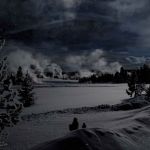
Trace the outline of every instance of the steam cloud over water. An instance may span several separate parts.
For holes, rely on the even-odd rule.
[[[89,54],[82,55],[76,56],[78,55],[74,56],[72,55],[67,57],[66,60],[66,67],[67,65],[70,70],[76,70],[80,71],[81,75],[86,76],[90,75],[91,74],[89,70],[102,71],[100,72],[107,73],[105,72],[110,73],[115,73],[115,72],[120,70],[121,64],[118,62],[108,62],[104,55],[105,54],[103,50],[99,49],[97,49],[95,50]]]
[[[31,53],[27,51],[21,50],[16,50],[16,51],[9,53],[8,57],[9,67],[10,71],[15,72],[16,72],[19,66],[21,66],[23,70],[24,73],[28,72],[32,78],[33,78],[35,82],[39,82],[37,78],[37,74],[41,76],[45,77],[44,73],[46,70],[52,72],[54,75],[57,71],[57,75],[59,73],[61,77],[62,72],[61,68],[56,64],[51,62],[50,58],[45,57],[44,55],[38,54],[35,56]]]
[[[21,66],[22,67],[24,72],[27,72],[27,70],[36,82],[37,78],[37,76],[36,78],[37,73],[45,77],[44,72],[47,71],[51,72],[54,74],[59,74],[60,78],[62,77],[62,73],[63,67],[67,68],[68,69],[64,71],[78,71],[82,77],[84,76],[88,76],[92,75],[91,69],[92,70],[110,73],[114,73],[119,70],[121,66],[119,62],[108,62],[104,55],[105,54],[103,50],[99,49],[97,49],[92,52],[88,54],[76,55],[69,55],[64,58],[63,62],[64,62],[63,66],[61,66],[61,64],[53,62],[52,61],[50,57],[47,57],[39,53],[40,54],[33,55],[31,52],[18,49],[18,50],[12,52],[8,54],[9,68],[11,71],[16,72],[19,66]]]

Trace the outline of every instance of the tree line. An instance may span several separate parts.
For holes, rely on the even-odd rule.
[[[131,79],[129,78],[134,78],[135,81],[136,79],[136,83],[143,83],[147,84],[150,83],[150,67],[148,65],[144,64],[143,66],[138,69],[132,70],[127,70],[122,67],[121,66],[120,71],[115,73],[116,74],[106,73],[96,73],[88,77],[84,77],[79,79],[79,83],[129,83],[127,82]]]
[[[12,73],[8,71],[7,74],[7,76],[5,80],[4,79],[4,83],[8,83],[11,82],[11,83],[17,90],[17,94],[19,98],[19,100],[23,105],[24,107],[28,107],[34,104],[34,94],[33,89],[34,89],[33,85],[33,81],[28,72],[24,73],[23,72],[22,68],[23,67],[19,66],[17,71],[16,73]],[[0,102],[0,106],[2,105]]]

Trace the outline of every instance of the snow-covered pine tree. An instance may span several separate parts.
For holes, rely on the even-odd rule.
[[[28,73],[25,75],[25,77],[21,85],[21,87],[18,91],[18,96],[20,97],[19,100],[19,101],[23,103],[24,107],[28,107],[34,104],[34,95],[33,88],[34,90],[33,85],[32,79]]]
[[[132,73],[129,78],[128,81],[128,89],[126,89],[126,92],[131,98],[135,92],[136,88],[135,75]]]
[[[22,68],[23,67],[19,66],[17,71],[16,78],[16,83],[17,85],[21,85],[22,81],[23,83],[23,77],[24,79],[23,74]]]
[[[126,92],[131,98],[134,94],[134,97],[141,96],[143,92],[144,90],[145,92],[145,84],[139,83],[138,82],[137,75],[134,71],[131,75],[130,77],[129,75],[128,82],[128,89],[126,89]]]
[[[10,79],[9,80],[8,75],[7,62],[6,64],[7,58],[5,57],[0,63],[0,134],[6,127],[10,127],[17,124],[16,123],[19,121],[19,114],[20,114],[23,107],[22,103],[19,102],[16,97],[16,93],[12,87],[12,83]]]

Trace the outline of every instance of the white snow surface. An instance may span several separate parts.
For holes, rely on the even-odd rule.
[[[84,150],[150,150],[150,105],[140,109],[125,111],[119,111],[97,112],[90,112],[82,114],[76,114],[66,113],[62,114],[56,113],[45,113],[54,109],[58,109],[71,107],[86,106],[93,106],[101,104],[113,104],[120,103],[120,101],[127,98],[125,94],[126,85],[124,84],[117,85],[113,84],[96,84],[94,85],[76,85],[70,86],[67,85],[51,87],[40,87],[35,90],[37,95],[37,99],[34,106],[31,107],[24,110],[22,116],[26,115],[25,119],[20,121],[16,126],[12,128],[8,128],[9,135],[8,140],[8,146],[1,149],[4,150],[71,150],[77,150],[81,148]],[[78,118],[80,124],[80,128],[83,122],[85,122],[88,128],[86,129],[81,129],[77,130],[73,132],[69,132],[68,126],[72,121],[74,117]]]
[[[128,85],[124,84],[66,84],[62,83],[62,85],[59,81],[59,84],[54,84],[56,85],[51,84],[51,86],[40,85],[39,87],[35,89],[35,93],[37,98],[34,105],[32,107],[25,109],[23,113],[27,114],[34,113],[40,113],[47,112],[52,110],[56,110],[68,108],[82,107],[85,106],[96,106],[102,104],[115,104],[120,103],[122,99],[123,100],[128,98],[128,96],[125,91]]]
[[[9,131],[9,145],[3,150],[27,150],[31,148],[33,150],[70,150],[79,149],[82,147],[83,150],[149,150],[150,148],[150,106],[148,106],[143,108],[135,110],[129,111],[105,112],[94,113],[78,114],[66,114],[40,115],[34,119],[34,116],[21,122],[16,126]],[[83,130],[84,129],[77,130],[73,132],[69,132],[68,128],[68,124],[72,122],[73,117],[77,117],[81,126],[83,122],[86,122],[88,128]],[[33,149],[30,147],[34,147]],[[44,143],[45,144],[39,144]]]

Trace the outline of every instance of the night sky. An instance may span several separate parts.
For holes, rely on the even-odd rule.
[[[0,2],[0,26],[1,32],[5,37],[7,42],[5,50],[9,51],[13,50],[17,47],[35,53],[37,52],[50,57],[56,61],[62,63],[65,56],[70,55],[81,55],[90,53],[96,49],[101,49],[104,51],[106,59],[111,62],[116,61],[125,66],[138,65],[142,63],[149,62],[150,58],[150,0],[77,0],[4,0]]]

